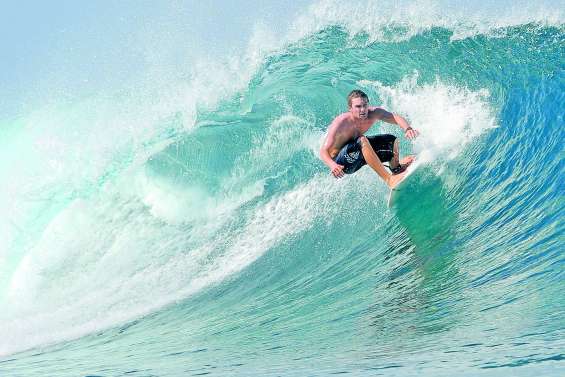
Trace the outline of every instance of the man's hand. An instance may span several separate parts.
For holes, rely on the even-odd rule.
[[[343,170],[344,166],[343,165],[335,164],[336,165],[332,168],[331,173],[335,178],[341,178],[344,176],[344,172]]]
[[[413,139],[415,139],[419,134],[419,132],[411,127],[408,127],[405,131],[405,137],[412,140]]]

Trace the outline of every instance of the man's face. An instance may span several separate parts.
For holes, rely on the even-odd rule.
[[[362,120],[367,119],[368,113],[368,103],[367,99],[359,97],[355,97],[351,101],[350,111],[354,118],[356,119],[360,119]]]

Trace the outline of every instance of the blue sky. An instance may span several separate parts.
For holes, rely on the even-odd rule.
[[[201,53],[211,56],[224,56],[246,46],[254,26],[259,22],[268,24],[271,31],[283,33],[289,23],[311,0],[297,0],[292,2],[251,0],[235,1],[212,1],[208,4],[194,0],[186,1],[110,0],[83,1],[57,0],[48,2],[23,0],[18,2],[3,2],[0,8],[0,99],[0,119],[15,118],[43,103],[97,92],[108,87],[117,88],[127,85],[151,65],[162,65],[164,69],[170,68],[182,75],[182,66],[187,65]]]

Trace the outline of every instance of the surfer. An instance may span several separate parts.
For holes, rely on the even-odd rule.
[[[399,152],[398,141],[395,136],[387,134],[368,137],[364,135],[376,121],[381,120],[391,124],[396,124],[404,131],[404,135],[409,139],[413,139],[420,135],[418,131],[412,128],[404,118],[379,107],[368,107],[369,98],[362,90],[353,90],[347,97],[349,111],[337,116],[329,126],[325,140],[320,150],[320,157],[330,169],[332,175],[336,178],[341,178],[346,174],[351,174],[367,164],[380,176],[392,190],[403,178],[406,173],[406,169],[414,160],[414,156],[408,156],[399,161]],[[390,174],[385,168],[384,162],[389,162]]]

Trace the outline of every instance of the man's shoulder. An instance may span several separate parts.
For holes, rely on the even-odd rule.
[[[369,109],[369,116],[375,120],[380,120],[386,118],[390,113],[382,107],[374,106],[370,108]]]
[[[341,124],[348,123],[350,117],[348,112],[344,113],[343,113],[335,117],[333,122],[337,124]]]
[[[375,106],[373,106],[369,108],[369,114],[376,117],[381,117],[386,111],[384,108]]]

